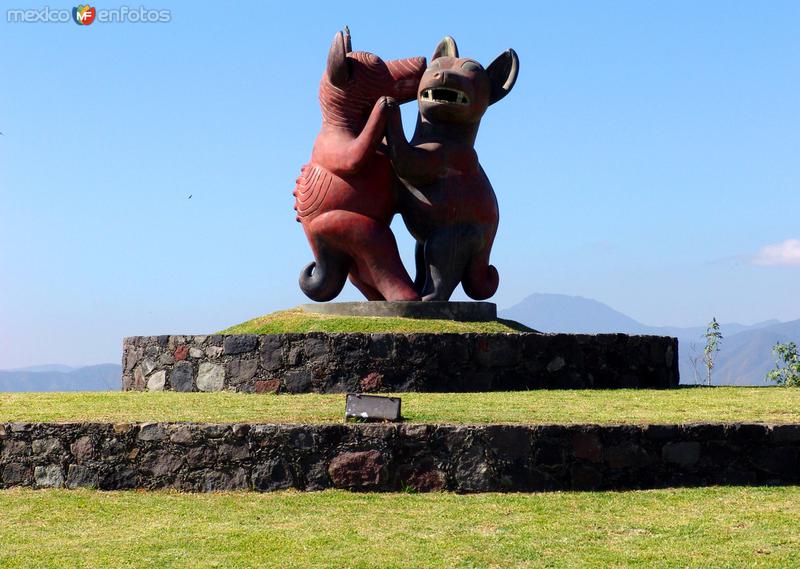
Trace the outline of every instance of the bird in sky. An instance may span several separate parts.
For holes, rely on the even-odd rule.
[[[192,198],[192,194],[189,194],[189,195],[187,199],[191,199]]]

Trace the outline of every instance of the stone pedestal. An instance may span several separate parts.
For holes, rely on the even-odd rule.
[[[450,334],[420,333],[416,334],[306,333],[302,334],[188,336],[146,336],[125,338],[123,348],[123,390],[146,390],[273,392],[301,393],[376,392],[467,392],[521,390],[548,388],[670,388],[678,386],[678,343],[675,338],[650,336],[518,333],[510,334]]]
[[[606,490],[740,484],[767,485],[800,484],[800,425],[722,424],[600,426],[596,425],[307,425],[151,423],[120,424],[98,423],[0,424],[0,489],[16,487],[175,490],[198,492],[220,491],[346,488],[359,491],[442,490],[462,492],[576,490]]]

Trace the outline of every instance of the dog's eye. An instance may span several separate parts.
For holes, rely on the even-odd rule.
[[[461,68],[466,71],[475,72],[482,70],[482,68],[478,63],[471,61],[467,61],[462,64]]]

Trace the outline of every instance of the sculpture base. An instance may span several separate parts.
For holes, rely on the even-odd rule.
[[[463,334],[335,333],[311,332],[290,334],[128,337],[123,342],[123,390],[144,390],[272,392],[300,393],[505,391],[550,388],[587,389],[610,388],[672,388],[678,386],[678,343],[676,338],[650,336],[514,333],[510,334],[470,333]]]
[[[448,425],[426,424],[393,425],[327,424],[286,425],[264,424],[202,424],[180,422],[174,423],[66,423],[0,424],[0,473],[0,489],[15,487],[90,487],[105,490],[139,489],[202,492],[222,491],[321,490],[338,487],[361,491],[442,490],[461,492],[514,492],[582,490],[615,490],[714,485],[795,485],[800,483],[800,471],[793,462],[800,453],[800,424],[783,425],[699,423],[684,425]],[[60,449],[56,460],[52,448]]]
[[[414,302],[388,301],[372,301],[370,302],[349,302],[305,304],[298,307],[307,312],[319,314],[343,316],[374,317],[398,317],[420,319],[436,319],[469,322],[485,322],[497,320],[497,313],[496,304],[489,302],[452,302],[448,301]]]

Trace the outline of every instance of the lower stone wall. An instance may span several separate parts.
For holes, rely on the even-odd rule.
[[[125,338],[123,342],[123,390],[217,391],[223,389],[246,392],[320,392],[493,391],[553,388],[669,388],[678,386],[678,342],[676,338],[653,336],[554,334],[341,334],[310,333],[306,334],[185,336],[146,336]]]
[[[187,491],[249,490],[264,491],[283,489],[319,490],[332,487],[359,490],[447,490],[459,492],[622,489],[721,484],[800,484],[800,425],[714,424],[630,426],[502,426],[370,425],[364,424],[303,426],[246,424],[221,425],[178,423],[122,424],[92,423],[64,424],[0,424],[0,487],[92,487],[106,490],[171,488]]]

